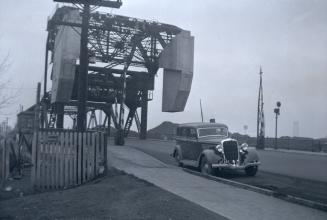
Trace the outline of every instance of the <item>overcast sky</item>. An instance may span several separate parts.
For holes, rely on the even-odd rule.
[[[205,120],[212,118],[229,125],[231,131],[244,133],[243,126],[248,125],[248,134],[256,135],[256,114],[260,64],[263,69],[264,106],[266,121],[266,135],[274,136],[274,115],[273,110],[278,100],[282,103],[279,121],[279,135],[293,136],[293,123],[298,120],[300,136],[313,137],[327,137],[327,0],[210,0],[203,1],[187,0],[158,0],[154,1],[138,0],[123,0],[122,9],[109,10],[114,13],[172,24],[191,31],[195,39],[195,63],[192,90],[185,111],[180,113],[161,113],[162,69],[158,73],[153,101],[149,103],[149,112],[148,127],[151,128],[166,120],[178,123],[200,121],[199,99],[202,99]],[[26,109],[35,102],[36,83],[43,80],[44,61],[47,17],[53,12],[56,4],[51,0],[12,0],[10,1],[0,1],[0,58],[9,53],[11,66],[6,75],[12,82],[5,88],[8,93],[17,94],[15,103],[8,108],[1,111],[0,122],[8,116],[12,125],[15,121],[15,115],[21,103]]]

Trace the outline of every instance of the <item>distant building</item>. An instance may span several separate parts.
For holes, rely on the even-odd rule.
[[[8,121],[4,121],[0,123],[0,137],[5,137],[9,131],[10,130],[8,125]]]
[[[293,124],[293,137],[299,137],[299,122],[298,121],[294,121]]]

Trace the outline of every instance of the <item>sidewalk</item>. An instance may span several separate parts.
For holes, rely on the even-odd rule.
[[[287,202],[279,199],[227,185],[199,177],[185,172],[181,169],[177,167],[167,165],[148,155],[135,149],[125,146],[109,146],[108,154],[109,164],[130,174],[132,174],[153,184],[206,208],[211,211],[231,219],[295,219],[327,219],[327,213],[317,210]]]

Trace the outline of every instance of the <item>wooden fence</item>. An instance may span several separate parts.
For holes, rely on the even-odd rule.
[[[8,144],[6,139],[2,139],[4,140],[0,140],[0,180],[1,186],[8,177],[9,177],[10,171],[10,163],[9,144]]]
[[[33,165],[31,177],[33,186],[40,189],[60,189],[81,184],[90,181],[99,175],[106,165],[106,146],[107,142],[105,133],[89,131],[83,133],[69,130],[42,129],[34,133],[32,151],[32,161]]]

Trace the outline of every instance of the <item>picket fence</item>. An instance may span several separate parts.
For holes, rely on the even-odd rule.
[[[33,135],[32,156],[32,162],[33,164],[31,176],[32,184],[35,188],[44,189],[61,189],[82,184],[91,180],[98,176],[103,170],[106,164],[106,147],[107,141],[105,133],[92,131],[80,132],[69,130],[41,129]]]

